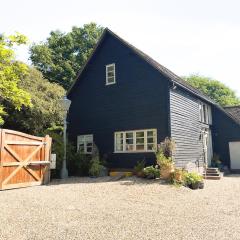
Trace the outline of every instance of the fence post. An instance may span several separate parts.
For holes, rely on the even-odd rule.
[[[45,143],[46,143],[45,148],[45,161],[50,161],[51,159],[50,160],[51,154],[51,145],[52,139],[48,136],[50,135],[46,135],[44,139]],[[43,179],[43,184],[48,184],[50,181],[50,175],[51,171],[50,168],[50,164],[47,164],[45,167],[45,169]]]

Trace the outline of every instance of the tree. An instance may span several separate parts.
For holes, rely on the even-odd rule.
[[[0,35],[0,125],[4,124],[3,116],[7,114],[6,105],[11,104],[16,110],[20,110],[23,106],[30,107],[31,105],[31,99],[29,94],[19,86],[20,79],[28,75],[28,70],[27,66],[23,63],[19,62],[15,60],[14,47],[16,45],[26,44],[27,38],[23,35],[16,33],[17,34],[8,36]]]
[[[240,99],[237,97],[235,92],[224,84],[217,80],[211,79],[211,78],[198,75],[192,75],[183,78],[188,82],[188,83],[199,90],[207,95],[211,98],[216,102],[222,106],[231,106],[240,104]]]
[[[47,128],[62,124],[63,117],[63,113],[60,106],[59,99],[63,97],[66,91],[59,85],[55,83],[51,83],[47,80],[43,78],[42,74],[37,70],[33,68],[29,68],[29,74],[21,79],[19,86],[26,91],[30,93],[31,98],[32,102],[32,107],[24,106],[19,112],[14,108],[12,104],[8,104],[7,108],[9,114],[5,118],[5,122],[4,127],[14,129],[20,131],[26,132],[30,134],[38,135],[43,133]]]
[[[34,44],[30,49],[30,58],[34,66],[43,73],[43,76],[52,82],[55,82],[61,85],[67,90],[71,85],[78,72],[85,62],[90,54],[96,43],[103,31],[102,27],[98,26],[94,23],[84,25],[83,27],[72,27],[72,32],[64,33],[58,30],[50,32],[50,37],[44,42],[38,44]]]

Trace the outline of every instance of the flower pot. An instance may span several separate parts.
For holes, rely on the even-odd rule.
[[[136,175],[138,177],[142,177],[140,178],[144,177],[144,173],[141,171],[142,172],[137,172]]]
[[[176,181],[178,182],[182,182],[183,180],[182,172],[175,172],[175,175],[174,176]]]
[[[160,178],[165,180],[170,179],[171,175],[171,174],[174,170],[172,165],[171,167],[167,167],[163,168],[165,167],[160,168]]]
[[[198,189],[199,187],[199,183],[201,182],[197,182],[190,184],[190,186],[189,187],[194,190]]]
[[[199,183],[199,189],[203,189],[204,187],[204,182],[202,181],[200,182]]]
[[[148,174],[146,178],[149,179],[154,179],[155,177],[155,175],[153,174],[149,174],[149,176]]]

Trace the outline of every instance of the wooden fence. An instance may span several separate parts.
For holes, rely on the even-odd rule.
[[[45,137],[38,137],[34,136],[11,130],[4,129],[0,129],[0,190],[16,188],[39,185],[47,183],[49,179],[48,175],[50,159],[51,149],[51,143],[52,139],[48,135]]]

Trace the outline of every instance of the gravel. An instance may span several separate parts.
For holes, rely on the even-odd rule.
[[[183,187],[179,188],[157,181],[138,179],[133,177],[124,179],[120,181],[111,181],[110,177],[94,179],[88,178],[73,178],[63,181],[53,181],[50,185],[5,191],[0,192],[0,240],[15,239],[21,240],[46,239],[84,239],[124,240],[131,239],[151,240],[158,239],[172,239],[176,240],[185,239],[202,239],[206,240],[221,239],[240,239],[240,175],[231,175],[219,181],[209,180],[205,182],[205,190],[192,190]]]

